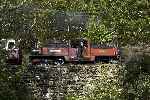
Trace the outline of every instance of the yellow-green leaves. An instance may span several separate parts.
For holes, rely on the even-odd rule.
[[[109,30],[107,26],[106,28],[106,25],[100,22],[102,21],[98,19],[96,21],[96,17],[94,17],[90,19],[92,20],[89,21],[89,23],[87,27],[87,33],[86,31],[83,35],[86,37],[91,39],[92,41],[97,42],[102,42],[102,43],[106,42],[111,41],[112,37],[112,34]]]

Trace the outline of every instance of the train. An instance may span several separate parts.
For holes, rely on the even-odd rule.
[[[37,46],[36,48],[32,49],[32,50],[29,56],[29,63],[33,65],[40,64],[51,64],[60,65],[64,64],[68,62],[95,62],[93,63],[100,62],[111,62],[118,61],[120,57],[120,52],[119,48],[112,46],[102,46],[98,44],[94,43],[87,39],[79,38],[81,39],[75,39],[64,41],[57,40],[51,41],[49,41],[44,45],[40,47]],[[0,42],[0,47],[6,51],[7,52],[6,59],[6,63],[13,65],[21,65],[22,63],[23,55],[22,57],[22,52],[21,48],[18,47],[19,42],[13,39],[2,39]]]
[[[29,56],[30,62],[30,63],[35,64],[48,63],[46,64],[52,63],[56,65],[61,65],[68,62],[103,62],[111,62],[118,61],[120,57],[120,52],[119,48],[112,46],[100,46],[97,44],[92,43],[90,40],[81,38],[79,39],[68,40],[67,42],[63,41],[52,41],[41,47],[37,49],[32,50],[32,54]]]

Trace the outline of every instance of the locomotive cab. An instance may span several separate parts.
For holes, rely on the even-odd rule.
[[[77,59],[81,61],[87,61],[85,60],[89,61],[90,57],[90,48],[89,41],[85,39],[75,39],[77,40],[72,40],[71,43],[71,48],[75,48],[76,50]]]

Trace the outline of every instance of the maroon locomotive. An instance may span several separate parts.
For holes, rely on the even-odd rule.
[[[64,64],[66,62],[86,62],[86,61],[90,62],[107,61],[118,60],[119,56],[119,49],[114,47],[98,47],[97,45],[93,45],[89,40],[83,39],[75,39],[77,40],[73,40],[66,42],[68,43],[62,42],[58,42],[58,41],[47,43],[48,44],[44,46],[32,51],[32,55],[30,55],[30,60],[32,64],[34,64],[47,63],[52,62],[57,65]]]

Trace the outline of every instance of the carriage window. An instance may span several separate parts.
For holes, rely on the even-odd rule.
[[[80,39],[78,40],[72,40],[71,43],[71,47],[74,48],[78,48],[82,46],[87,47],[88,47],[88,41],[84,40],[81,41]]]
[[[63,43],[53,43],[45,45],[46,47],[55,48],[67,48],[69,46],[67,44]]]
[[[59,48],[67,48],[69,46],[65,43],[58,43],[57,46]]]
[[[50,48],[56,48],[56,44],[52,43],[52,44],[43,45]]]
[[[11,49],[15,47],[15,43],[13,42],[9,42],[8,47],[8,49]]]
[[[76,48],[79,47],[79,43],[77,41],[75,42],[76,41],[71,41],[71,43],[70,44],[72,48]]]
[[[108,43],[107,45],[107,43],[103,44],[97,43],[91,43],[91,47],[94,48],[109,48],[114,47]]]

